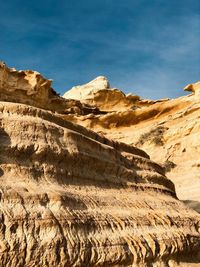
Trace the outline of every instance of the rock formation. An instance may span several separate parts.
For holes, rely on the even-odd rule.
[[[64,94],[63,97],[67,99],[73,99],[80,100],[82,104],[83,103],[95,106],[104,112],[110,111],[125,110],[129,109],[134,108],[134,104],[140,99],[138,96],[134,95],[126,95],[121,91],[115,88],[110,88],[110,85],[107,78],[103,76],[100,76],[85,85],[80,86],[76,86],[71,89]]]
[[[52,89],[51,85],[52,81],[45,78],[39,73],[35,71],[28,70],[24,71],[18,71],[13,68],[9,68],[2,62],[0,62],[0,97],[1,101],[10,101],[18,103],[22,103],[34,106],[40,108],[63,114],[79,114],[98,113],[98,109],[90,107],[86,105],[81,105],[80,101],[72,100],[68,100],[61,97]]]
[[[0,206],[0,266],[5,267],[62,266],[99,266],[121,266],[125,267],[142,266],[196,266],[200,261],[200,215],[188,207],[176,197],[174,185],[165,175],[164,168],[149,159],[148,155],[142,150],[124,143],[110,140],[90,130],[66,120],[65,115],[56,111],[52,113],[53,106],[48,110],[40,108],[34,106],[34,102],[27,104],[28,94],[31,82],[23,71],[23,77],[20,81],[21,85],[28,79],[27,90],[19,89],[10,92],[9,87],[1,88],[0,116]],[[36,88],[42,93],[42,89],[36,82]],[[14,72],[17,77],[21,77],[21,72]],[[51,101],[51,95],[44,101]],[[10,74],[6,86],[10,84]],[[17,92],[16,99],[12,96]]]
[[[187,85],[184,89],[186,91],[190,91],[194,93],[195,95],[199,95],[200,93],[200,81],[196,82],[197,83]]]
[[[183,90],[192,91],[192,94],[175,99],[165,99],[157,101],[143,100],[139,98],[134,102],[134,107],[130,107],[123,110],[108,112],[106,114],[98,115],[74,116],[70,114],[66,117],[70,120],[80,124],[114,140],[121,141],[141,148],[147,152],[153,160],[161,164],[165,169],[168,176],[175,184],[178,197],[200,212],[200,93],[200,82],[186,86]],[[110,105],[105,97],[103,105]],[[123,102],[123,98],[118,98],[118,103]],[[101,109],[97,101],[96,105]],[[95,106],[94,100],[93,105]]]
[[[83,85],[76,86],[71,89],[64,94],[62,98],[69,99],[78,100],[83,103],[90,105],[97,108],[104,113],[116,111],[121,111],[134,110],[141,107],[146,107],[155,103],[168,100],[169,99],[163,99],[155,101],[151,100],[146,100],[142,99],[138,96],[130,93],[129,94],[125,94],[120,90],[116,88],[111,88],[107,78],[103,76],[100,76],[88,83]]]

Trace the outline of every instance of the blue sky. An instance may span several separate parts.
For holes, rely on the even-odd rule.
[[[54,89],[62,94],[73,86],[85,83],[100,75],[104,75],[108,77],[112,86],[119,88],[127,93],[131,92],[146,98],[156,99],[166,97],[174,98],[183,94],[182,89],[186,84],[200,80],[200,0],[47,0],[34,1],[16,0],[1,1],[0,12],[0,59],[6,62],[8,66],[20,69],[33,69],[39,71],[46,77],[54,80],[53,85]]]

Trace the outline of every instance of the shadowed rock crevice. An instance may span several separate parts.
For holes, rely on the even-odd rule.
[[[10,146],[11,142],[10,138],[9,136],[3,128],[1,124],[1,120],[0,122],[0,164],[3,165],[4,165],[6,160],[4,155],[6,154],[6,151],[9,146]],[[4,172],[3,167],[0,167],[0,176],[1,178],[4,174]]]
[[[195,210],[200,213],[200,201],[186,200],[182,201],[191,208]]]

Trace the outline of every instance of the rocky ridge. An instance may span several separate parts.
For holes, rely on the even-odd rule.
[[[0,87],[1,96],[0,109],[0,197],[0,221],[0,266],[18,267],[23,266],[29,267],[34,266],[117,266],[196,266],[200,261],[200,215],[177,199],[173,183],[165,175],[165,171],[161,166],[150,160],[148,155],[142,150],[130,145],[109,139],[66,119],[66,114],[46,108],[36,107],[23,95],[29,95],[26,90],[22,91],[12,85],[14,95],[16,90],[19,96],[14,100],[9,88]],[[72,112],[71,116],[79,118],[81,114]],[[22,79],[19,71],[20,84],[27,76]],[[37,90],[42,90],[38,84]]]
[[[103,76],[100,76],[86,84],[82,85],[76,86],[66,92],[63,96],[66,99],[71,99],[78,100],[82,103],[90,105],[98,108],[101,112],[108,113],[106,112],[121,111],[133,110],[139,107],[148,106],[158,101],[147,100],[142,100],[139,96],[131,94],[125,94],[120,90],[116,88],[111,88],[109,82],[107,78]],[[158,100],[163,101],[165,100]]]
[[[35,71],[29,70],[22,71],[18,71],[14,68],[7,67],[5,63],[0,61],[0,97],[1,101],[7,101],[17,103],[23,103],[62,114],[75,114],[84,115],[92,113],[99,113],[98,109],[83,104],[79,101],[73,100],[69,100],[59,96],[51,86],[52,81],[45,78],[39,73]]]
[[[145,100],[138,98],[131,106],[127,107],[123,110],[117,110],[107,111],[106,114],[81,116],[67,115],[68,119],[84,126],[112,139],[124,142],[128,144],[136,146],[146,151],[152,159],[163,166],[168,176],[175,184],[178,197],[200,212],[200,166],[199,162],[200,156],[200,90],[200,82],[197,83],[188,85],[183,89],[191,92],[191,94],[186,96],[180,97],[176,99],[163,99],[157,101]],[[102,99],[102,106],[99,101],[96,104],[100,110],[106,105],[110,105],[106,98]],[[118,97],[118,103],[123,102],[123,98]],[[71,99],[73,91],[69,91],[68,94],[71,92]],[[99,89],[99,96],[101,93],[101,89]],[[84,84],[81,89],[84,90]],[[93,104],[95,107],[95,100]]]

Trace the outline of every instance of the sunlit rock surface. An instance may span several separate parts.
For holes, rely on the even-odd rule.
[[[100,76],[88,83],[83,85],[73,87],[72,89],[66,92],[63,96],[64,98],[69,99],[73,99],[80,100],[82,104],[83,103],[95,106],[96,107],[100,110],[105,112],[108,111],[127,110],[127,108],[132,108],[136,102],[140,99],[138,96],[129,94],[130,95],[125,95],[123,92],[118,89],[114,88],[111,88],[107,78],[103,76]]]
[[[134,105],[134,108],[126,108],[126,110],[114,112],[114,111],[101,115],[74,116],[72,115],[67,116],[68,119],[80,124],[114,140],[116,140],[139,147],[146,151],[153,160],[161,164],[165,169],[168,176],[175,184],[178,197],[200,212],[200,93],[200,82],[186,86],[183,90],[192,91],[190,95],[185,96],[174,99],[165,99],[156,101],[142,100],[137,100]],[[106,99],[104,99],[106,105]]]
[[[199,95],[200,93],[200,81],[197,82],[192,84],[187,85],[184,89],[186,91],[190,91],[194,93],[195,95]]]
[[[7,93],[7,99],[0,102],[0,249],[0,266],[12,267],[21,266],[31,267],[36,266],[150,266],[197,266],[200,261],[200,215],[177,199],[173,183],[165,175],[165,171],[161,166],[150,160],[148,155],[143,151],[135,147],[116,141],[109,140],[103,136],[67,120],[63,113],[49,111],[29,105],[24,101],[24,105],[20,99],[15,101]],[[1,88],[2,95],[9,90]],[[27,94],[25,89],[21,95]]]
[[[98,109],[81,104],[80,101],[74,100],[67,100],[61,97],[52,89],[51,85],[52,81],[45,78],[39,73],[35,71],[29,70],[22,71],[18,71],[14,68],[7,67],[5,63],[0,61],[0,100],[31,105],[40,108],[63,114],[80,114],[84,115],[90,113],[98,113]]]

